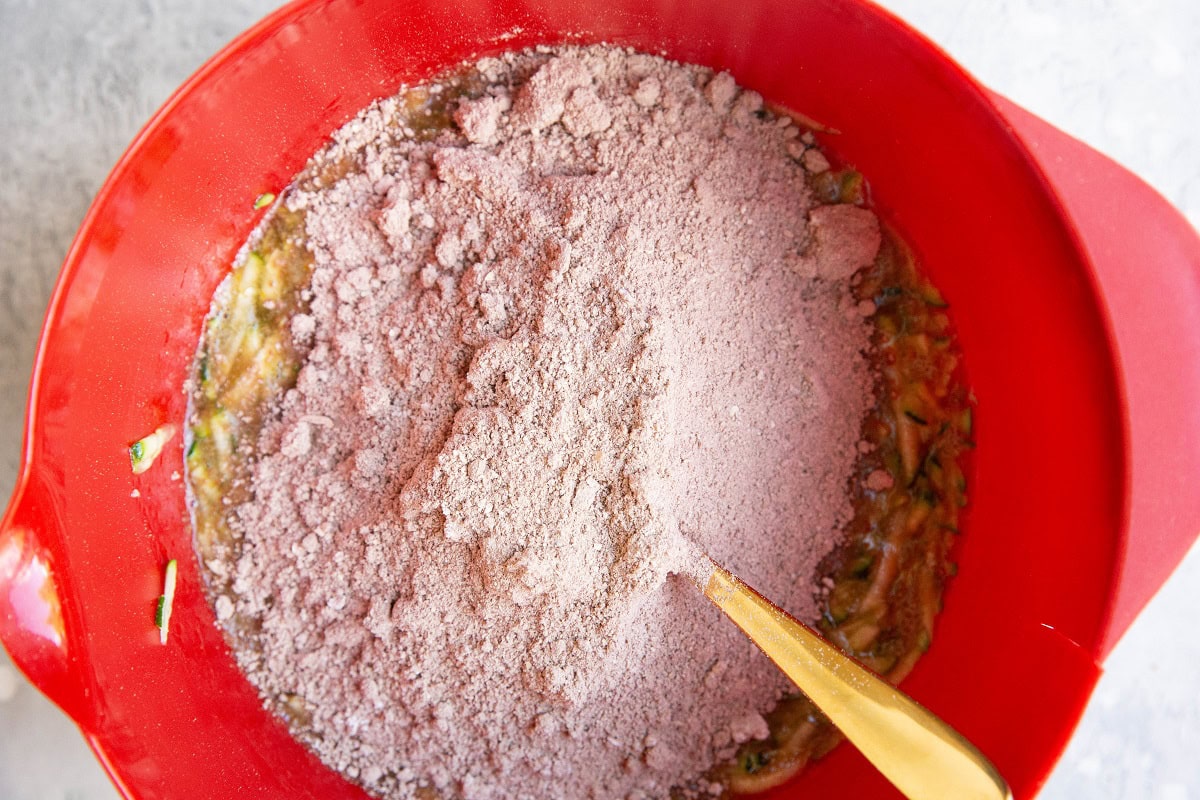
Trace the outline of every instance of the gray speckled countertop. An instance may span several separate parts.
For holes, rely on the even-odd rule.
[[[0,0],[0,335],[0,499],[6,496],[15,479],[27,385],[40,321],[63,255],[97,188],[139,127],[178,84],[234,35],[280,4],[272,0]],[[1200,4],[1193,0],[977,0],[882,0],[884,4],[935,40],[984,82],[1123,163],[1150,182],[1200,227]],[[1193,630],[1200,605],[1200,549],[1195,549],[1114,652],[1076,736],[1041,796],[1045,800],[1200,800],[1200,639]],[[117,796],[69,721],[23,680],[0,651],[0,800],[111,800]]]

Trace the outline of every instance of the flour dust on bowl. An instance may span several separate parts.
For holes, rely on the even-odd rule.
[[[1034,794],[1073,728],[1105,654],[1199,529],[1200,509],[1179,482],[1197,471],[1199,363],[1196,236],[1164,203],[1118,168],[978,87],[924,41],[872,6],[833,2],[704,4],[687,9],[631,4],[486,3],[467,10],[434,3],[312,2],[290,5],[238,40],[187,83],[130,148],[99,195],[68,257],[47,317],[33,382],[23,471],[0,533],[0,635],[18,666],[74,718],[125,795],[361,797],[364,791],[323,764],[265,709],[226,645],[196,560],[184,484],[184,435],[173,436],[147,471],[132,475],[127,447],[164,424],[187,425],[187,382],[212,296],[260,218],[247,211],[263,193],[279,193],[332,132],[372,102],[470,60],[540,44],[608,42],[729,73],[773,107],[797,109],[826,128],[815,139],[831,156],[869,176],[872,208],[912,246],[951,310],[976,403],[970,496],[954,558],[959,566],[929,648],[903,687],[989,753],[1020,798]],[[776,796],[888,797],[894,794],[850,749],[838,748],[790,784],[771,790]],[[169,560],[179,561],[169,636],[163,646],[152,620]],[[1156,369],[1166,341],[1188,353],[1169,370]],[[1076,165],[1107,192],[1081,192],[1067,165]],[[1030,145],[1055,156],[1044,174],[1032,159]],[[1127,270],[1152,248],[1154,272]],[[1059,565],[1070,562],[1076,579],[1064,587]],[[1167,298],[1147,317],[1145,298]],[[1039,725],[1027,725],[1030,707],[1039,708]]]

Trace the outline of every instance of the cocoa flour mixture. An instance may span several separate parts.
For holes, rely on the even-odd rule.
[[[228,511],[242,554],[228,569],[234,592],[216,599],[219,618],[251,620],[259,632],[236,655],[249,678],[321,759],[379,796],[404,799],[429,787],[445,798],[664,798],[672,787],[716,791],[699,776],[743,741],[767,735],[763,717],[787,685],[772,665],[685,580],[678,577],[689,539],[802,619],[816,617],[817,566],[852,511],[846,493],[871,392],[866,314],[850,297],[849,280],[880,248],[880,227],[871,212],[852,205],[817,206],[806,185],[806,171],[829,167],[796,126],[724,75],[610,47],[541,50],[482,61],[477,92],[452,103],[453,124],[436,134],[407,130],[400,99],[378,102],[339,132],[312,172],[327,178],[294,186],[283,202],[304,215],[313,262],[308,311],[292,318],[291,338],[304,357],[295,387],[276,400],[256,447],[251,500]]]

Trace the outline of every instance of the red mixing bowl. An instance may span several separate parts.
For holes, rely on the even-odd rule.
[[[929,43],[882,10],[858,0],[603,0],[300,0],[266,19],[215,57],[168,101],[129,148],[100,192],[67,258],[46,318],[31,389],[22,471],[0,530],[0,637],[17,665],[75,720],[125,797],[363,797],[363,793],[320,764],[269,715],[236,667],[202,593],[182,484],[182,437],[176,436],[149,473],[132,476],[126,447],[164,422],[184,423],[184,381],[212,292],[258,218],[249,208],[259,192],[280,190],[331,132],[368,103],[462,60],[535,43],[609,41],[731,71],[742,84],[842,132],[821,137],[824,146],[868,175],[879,211],[910,240],[951,305],[978,403],[976,458],[967,520],[934,646],[904,687],[988,752],[1021,799],[1033,796],[1061,752],[1110,649],[1200,532],[1200,315],[1200,239],[1161,198],[1118,166],[981,87]],[[896,797],[851,747],[843,747],[774,797]],[[170,641],[161,647],[151,620],[167,559],[180,558],[180,578]]]

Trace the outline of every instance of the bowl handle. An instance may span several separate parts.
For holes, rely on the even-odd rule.
[[[1037,162],[1075,227],[1107,309],[1124,396],[1128,450],[1126,470],[1129,497],[1126,535],[1114,582],[1110,619],[1100,639],[1098,657],[1101,661],[1168,577],[1200,534],[1200,491],[1195,490],[1200,471],[1200,238],[1183,216],[1153,189],[1113,161],[994,92],[990,97]]]
[[[91,722],[91,704],[87,702],[83,663],[70,638],[69,609],[63,601],[66,572],[54,547],[54,531],[61,530],[59,508],[53,493],[28,464],[20,477],[4,518],[0,522],[0,640],[14,662],[33,684],[85,729]]]

